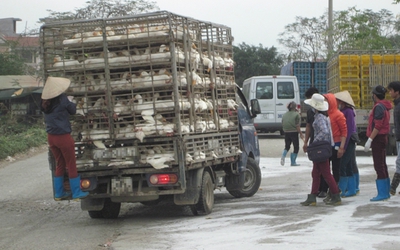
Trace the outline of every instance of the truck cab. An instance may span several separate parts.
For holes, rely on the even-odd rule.
[[[243,93],[248,101],[252,99],[257,99],[260,105],[261,110],[261,114],[254,119],[254,126],[258,131],[267,132],[272,132],[279,131],[283,134],[282,127],[282,116],[287,110],[287,104],[293,101],[297,103],[300,109],[300,101],[299,88],[296,76],[283,76],[271,75],[269,76],[254,76],[245,80],[243,84]]]

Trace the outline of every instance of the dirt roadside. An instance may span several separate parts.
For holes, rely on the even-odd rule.
[[[47,143],[43,145],[38,147],[35,147],[31,148],[25,152],[21,153],[19,153],[9,158],[4,159],[0,160],[0,168],[3,168],[17,161],[26,159],[36,155],[42,153],[46,152],[48,149]]]

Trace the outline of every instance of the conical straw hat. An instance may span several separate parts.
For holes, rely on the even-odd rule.
[[[42,92],[42,99],[46,100],[51,99],[58,96],[64,92],[66,91],[70,84],[70,80],[66,78],[58,77],[48,77]]]
[[[349,92],[350,91],[345,90],[344,91],[338,92],[334,94],[336,99],[340,100],[352,106],[353,107],[355,107],[354,101],[353,100]]]

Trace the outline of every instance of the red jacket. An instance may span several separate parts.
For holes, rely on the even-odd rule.
[[[375,128],[379,131],[378,134],[389,134],[390,127],[389,123],[390,117],[389,109],[390,111],[392,109],[392,105],[390,101],[386,100],[381,100],[376,103],[375,104],[369,116],[369,123],[367,128],[366,135],[369,137],[371,134],[374,128]]]
[[[323,96],[326,98],[329,105],[328,112],[328,114],[331,124],[333,139],[335,143],[340,142],[341,142],[341,137],[347,137],[347,128],[346,119],[343,113],[339,110],[337,106],[337,102],[335,97],[333,93],[328,93]]]

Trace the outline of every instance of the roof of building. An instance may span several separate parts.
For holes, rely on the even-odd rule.
[[[16,37],[4,36],[4,40],[9,41],[13,41],[18,43],[18,47],[39,47],[39,37],[24,37],[20,36]]]
[[[27,75],[10,75],[6,76],[0,76],[0,90],[9,89],[21,88],[30,87],[43,87],[44,85],[41,79],[39,79],[35,76]]]

